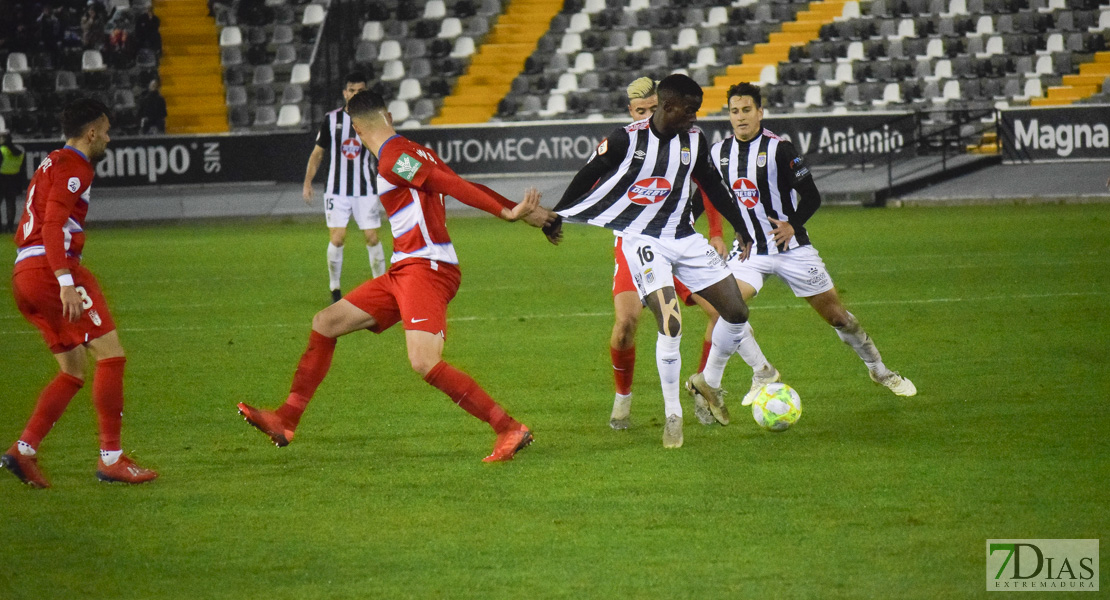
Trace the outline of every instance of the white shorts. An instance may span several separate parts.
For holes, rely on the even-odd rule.
[[[325,195],[324,200],[326,223],[329,228],[346,228],[352,215],[360,230],[378,229],[381,225],[382,204],[376,195],[357,197],[349,197]]]
[[[724,259],[711,247],[704,236],[697,234],[675,240],[664,240],[657,238],[632,234],[623,234],[622,250],[634,282],[641,298],[666,287],[674,287],[674,278],[696,293],[727,278],[730,274]]]
[[[758,293],[763,285],[765,276],[770,275],[778,276],[790,287],[797,297],[807,298],[833,289],[834,284],[817,250],[811,245],[800,246],[790,250],[772,255],[751,255],[744,263],[739,260],[737,247],[734,243],[733,252],[729,254],[728,266],[735,278],[748,284]]]

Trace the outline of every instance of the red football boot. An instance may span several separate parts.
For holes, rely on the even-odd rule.
[[[24,483],[36,488],[49,488],[50,484],[40,470],[37,464],[37,455],[29,456],[22,455],[19,451],[17,442],[4,455],[0,456],[0,464],[10,471]]]
[[[482,462],[496,462],[512,460],[516,452],[531,444],[534,438],[529,428],[521,424],[518,429],[507,431],[498,435],[496,439],[493,451],[490,455],[484,458]]]
[[[158,473],[152,470],[141,467],[126,455],[121,455],[117,461],[111,465],[105,465],[102,459],[98,461],[98,466],[96,475],[99,480],[105,482],[119,482],[133,484],[145,483],[158,477]]]
[[[258,409],[244,403],[238,403],[238,410],[248,423],[268,435],[274,444],[279,447],[283,447],[289,444],[294,436],[294,428],[287,423],[283,418],[273,411]]]

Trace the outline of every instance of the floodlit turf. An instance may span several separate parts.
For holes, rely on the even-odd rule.
[[[103,283],[128,352],[124,446],[140,463],[162,472],[159,481],[132,488],[95,481],[96,437],[88,384],[41,447],[40,464],[55,487],[35,491],[0,472],[0,598],[823,598],[951,598],[983,595],[986,538],[1105,538],[1108,528],[1109,354],[1110,208],[1095,205],[894,209],[824,209],[811,223],[811,232],[847,303],[876,341],[888,364],[914,380],[920,396],[904,400],[871,383],[860,361],[808,307],[775,281],[752,304],[752,323],[766,353],[804,400],[804,416],[782,435],[761,432],[738,402],[751,371],[735,357],[724,380],[732,396],[732,426],[702,427],[685,397],[685,447],[662,449],[662,404],[654,362],[654,321],[644,313],[630,431],[608,429],[612,387],[607,345],[611,323],[612,236],[600,229],[570,226],[563,247],[550,247],[535,230],[486,218],[456,218],[450,223],[463,265],[463,286],[451,308],[446,359],[470,373],[514,415],[534,429],[537,441],[509,464],[482,464],[495,436],[410,371],[400,331],[346,336],[290,447],[279,449],[235,414],[238,401],[273,407],[284,399],[313,314],[328,301],[323,223],[248,224],[90,230],[86,261]],[[19,436],[37,394],[56,369],[37,334],[17,315],[6,276],[0,282],[0,446]],[[696,367],[705,318],[687,310],[682,375]],[[365,250],[353,243],[346,251],[345,291],[369,274]],[[4,240],[0,260],[11,265],[14,249]]]

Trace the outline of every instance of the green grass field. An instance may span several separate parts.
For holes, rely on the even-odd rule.
[[[284,399],[313,314],[327,302],[323,223],[272,223],[108,229],[91,227],[85,260],[102,281],[128,351],[124,448],[162,476],[152,484],[124,488],[95,481],[96,425],[87,384],[41,447],[40,464],[55,487],[35,491],[0,472],[0,599],[88,598],[950,598],[983,596],[986,538],[1101,538],[1109,532],[1110,322],[1105,316],[1110,288],[1110,206],[1092,205],[893,209],[824,209],[810,230],[848,305],[875,339],[888,364],[914,380],[920,395],[904,400],[871,383],[863,365],[809,307],[775,281],[752,303],[752,323],[765,352],[802,396],[806,412],[795,427],[781,435],[762,432],[737,402],[751,371],[735,357],[724,380],[734,402],[731,427],[702,427],[686,399],[685,447],[662,449],[662,403],[654,361],[654,322],[646,312],[640,331],[632,430],[617,433],[607,426],[613,391],[607,348],[611,321],[611,234],[573,225],[559,249],[548,245],[535,230],[486,218],[456,218],[450,223],[465,275],[453,305],[445,359],[472,374],[504,407],[535,430],[537,442],[508,464],[483,465],[494,435],[410,371],[400,330],[341,339],[332,368],[289,447],[277,449],[236,414],[236,401],[274,407]],[[57,369],[36,332],[17,315],[7,276],[0,282],[0,446],[17,439],[39,392]],[[687,310],[683,375],[696,367],[705,318]],[[365,253],[357,243],[347,247],[344,290],[369,275]],[[0,261],[10,266],[15,251],[5,239]]]

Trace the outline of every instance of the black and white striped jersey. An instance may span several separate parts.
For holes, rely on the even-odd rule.
[[[376,195],[377,173],[377,161],[373,154],[365,147],[352,127],[350,117],[341,108],[328,113],[316,137],[316,145],[328,152],[329,160],[328,174],[325,195],[343,197],[360,197]]]
[[[693,223],[702,208],[700,195],[693,195],[697,183],[735,228],[739,213],[718,173],[708,161],[708,144],[703,134],[696,128],[682,132],[668,139],[661,139],[648,118],[618,129],[601,142],[592,158],[574,178],[554,210],[567,220],[605,227],[621,233],[641,235],[663,239],[680,239],[696,233]]]
[[[748,142],[742,142],[731,136],[713,145],[709,155],[727,184],[731,188],[748,233],[754,241],[752,250],[754,254],[774,254],[811,243],[804,225],[820,205],[820,197],[809,171],[791,143],[780,138],[764,128],[760,135]],[[794,236],[785,248],[773,245],[773,226],[768,217],[789,222],[794,230]]]

